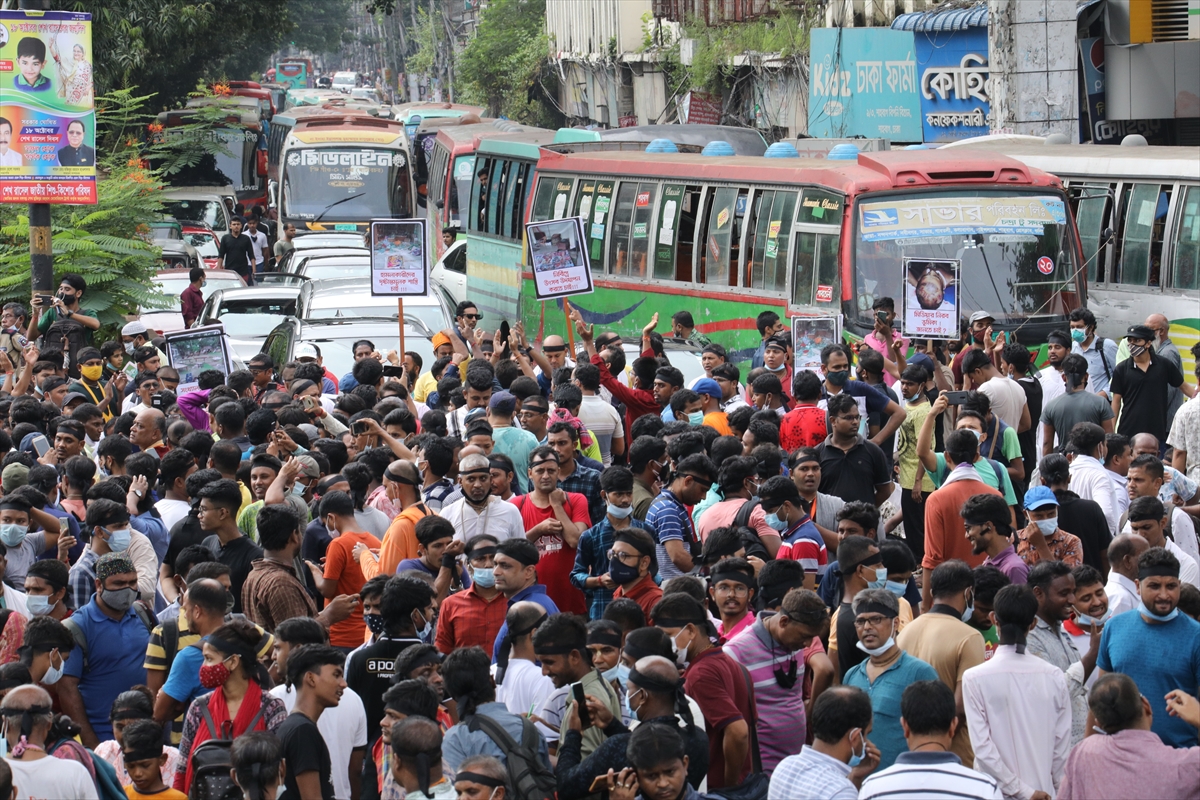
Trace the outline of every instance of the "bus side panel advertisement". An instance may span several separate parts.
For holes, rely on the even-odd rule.
[[[373,296],[428,296],[429,257],[428,222],[424,219],[406,219],[402,220],[373,220],[370,224],[371,264],[371,291]]]
[[[959,333],[958,295],[957,291],[960,262],[956,260],[946,260],[911,258],[905,260],[903,334],[911,338],[931,339],[955,339]]]
[[[223,324],[219,323],[166,334],[164,348],[170,365],[179,372],[179,383],[177,395],[198,389],[198,375],[207,370],[216,370],[228,375],[233,368]]]
[[[795,359],[794,368],[797,373],[803,370],[809,370],[824,380],[820,355],[822,348],[831,343],[841,342],[841,315],[820,317],[798,316],[792,318],[792,337]]]
[[[95,204],[97,200],[91,14],[55,11],[44,12],[0,10],[0,203]]]
[[[539,222],[526,223],[526,244],[528,252],[527,262],[531,265],[534,278],[536,297],[540,300],[590,293],[594,291],[589,258],[582,245],[585,240],[584,218],[577,217]]]

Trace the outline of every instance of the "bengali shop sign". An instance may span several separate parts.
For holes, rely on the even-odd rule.
[[[428,296],[429,254],[427,230],[427,220],[423,219],[375,220],[370,223],[371,261],[371,291],[373,296]]]
[[[991,120],[990,97],[991,82],[988,61],[987,27],[972,27],[959,31],[923,31],[915,33],[916,59],[921,72],[920,89],[922,122],[925,142],[947,142],[988,134]]]
[[[90,14],[56,11],[39,12],[0,10],[0,203],[93,204],[97,203],[94,98],[92,78],[93,60]]]
[[[862,136],[870,138],[881,137],[896,142],[920,142],[922,138],[916,57],[912,32],[887,29],[848,28],[819,28],[811,31],[811,77],[808,132],[811,137],[826,138]]]
[[[1027,196],[965,197],[934,197],[916,200],[892,200],[864,203],[859,206],[861,237],[863,241],[881,241],[902,238],[937,237],[986,233],[1043,235],[1045,226],[1066,224],[1064,203],[1059,197]]]

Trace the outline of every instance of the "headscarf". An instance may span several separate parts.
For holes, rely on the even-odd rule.
[[[566,422],[572,426],[577,432],[581,448],[585,450],[591,447],[593,441],[590,433],[581,421],[573,415],[566,408],[558,407],[549,413],[547,427],[559,422]]]

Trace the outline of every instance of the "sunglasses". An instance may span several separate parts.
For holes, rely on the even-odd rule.
[[[460,315],[465,319],[474,320],[478,320],[482,319],[482,314],[464,314]]]

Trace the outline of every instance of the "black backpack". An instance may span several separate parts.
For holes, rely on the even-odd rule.
[[[76,360],[76,354],[80,348],[88,346],[88,337],[89,331],[79,322],[72,318],[58,318],[47,330],[44,335],[44,347],[51,348],[57,348],[62,345],[63,338],[67,339],[67,346],[63,348],[69,359],[68,372],[71,377],[77,379],[81,376]]]
[[[508,774],[516,800],[552,800],[555,796],[557,782],[554,772],[544,765],[538,755],[538,740],[540,735],[535,726],[527,719],[522,718],[523,732],[520,746],[496,720],[481,714],[474,714],[465,718],[469,731],[474,732],[482,730],[503,753]]]
[[[198,704],[211,737],[193,748],[191,753],[192,779],[188,792],[188,800],[242,800],[243,794],[233,781],[231,775],[232,723],[226,722],[222,731],[218,732],[210,713],[207,700]],[[263,716],[265,709],[263,704],[246,729],[252,731]]]
[[[750,524],[749,520],[754,510],[760,506],[761,501],[757,498],[747,501],[739,508],[732,523],[733,527],[737,529],[747,557],[754,556],[766,561],[773,560],[768,550],[755,530]]]

